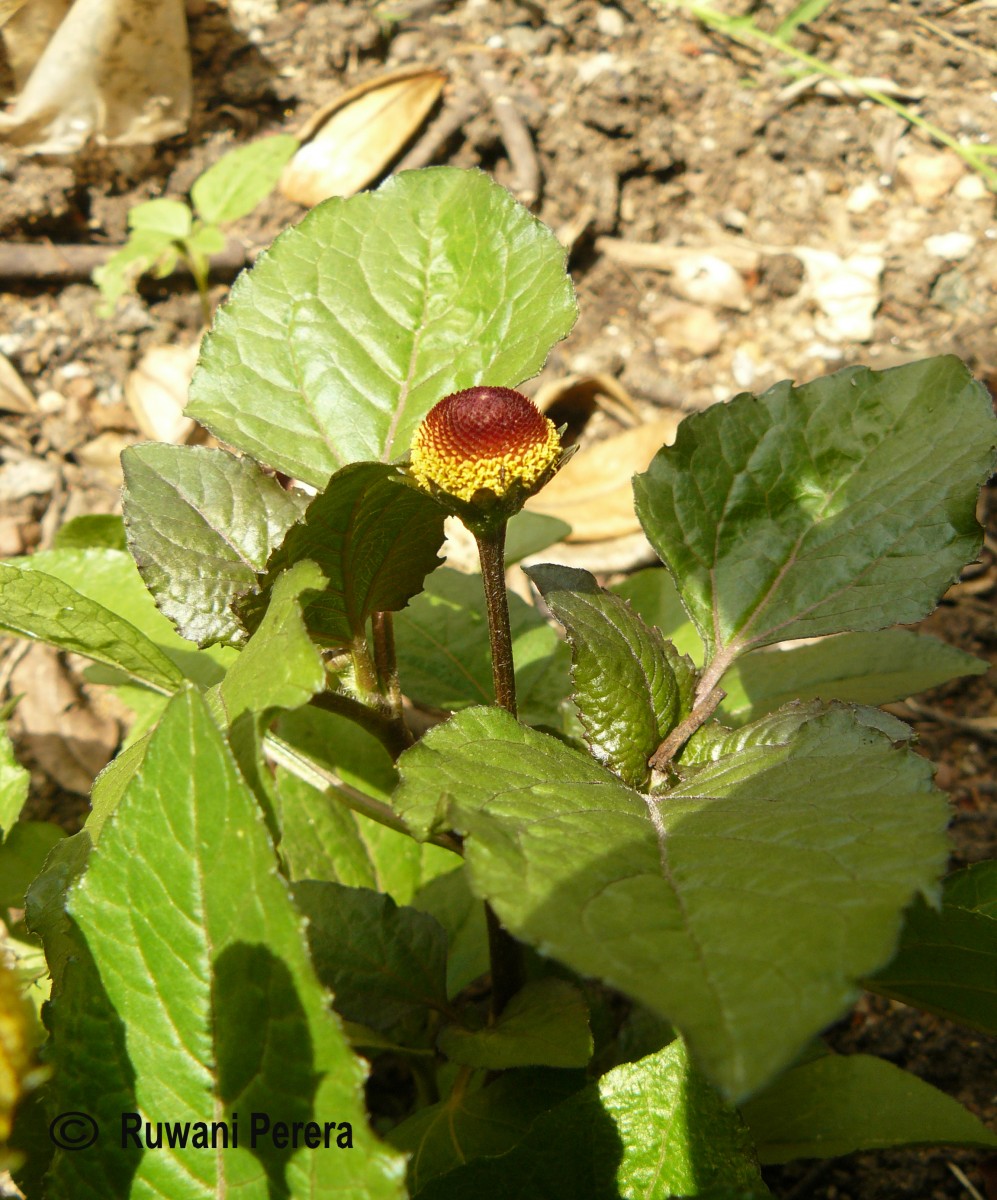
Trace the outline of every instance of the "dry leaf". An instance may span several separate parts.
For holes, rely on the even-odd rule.
[[[641,417],[637,407],[627,391],[616,379],[604,372],[591,375],[569,375],[541,385],[532,400],[557,426],[568,423],[569,429],[582,424],[598,409],[616,418],[622,425],[631,426],[640,423]]]
[[[9,412],[24,414],[34,413],[37,409],[35,399],[31,391],[24,383],[16,369],[4,355],[0,354],[0,409]]]
[[[629,536],[641,530],[635,513],[631,481],[634,474],[646,469],[655,453],[665,444],[672,444],[683,413],[669,410],[653,420],[581,449],[541,491],[526,503],[530,510],[559,518],[572,526],[569,542],[588,542]]]
[[[0,504],[12,503],[34,495],[45,495],[55,491],[59,483],[59,472],[56,466],[46,460],[35,457],[27,456],[6,462],[0,469]]]
[[[0,115],[0,137],[32,154],[65,154],[79,151],[92,136],[101,144],[124,145],[151,144],[185,130],[191,106],[191,71],[184,0],[74,0],[35,61],[29,61],[26,44],[38,36],[34,2],[13,16],[4,29],[5,44],[15,43],[19,77],[31,69],[11,112]],[[43,0],[48,20],[66,7],[62,0]]]
[[[179,445],[186,442],[195,428],[195,422],[184,414],[190,382],[199,351],[199,342],[188,346],[171,346],[155,347],[147,351],[126,381],[125,397],[141,432],[154,441]]]
[[[304,143],[284,170],[279,186],[283,195],[309,208],[332,196],[351,196],[378,177],[420,127],[438,99],[447,77],[442,71],[422,68],[410,68],[385,75],[352,89],[318,111],[296,135]]]
[[[85,795],[89,793],[94,777],[109,761],[120,739],[120,729],[115,719],[95,713],[78,691],[55,649],[41,644],[31,646],[12,672],[11,691],[21,695],[15,714],[15,727],[21,731],[20,740],[41,768],[66,790]]]
[[[100,484],[112,490],[120,489],[123,484],[123,476],[120,460],[121,452],[135,443],[135,436],[109,430],[100,434],[74,451],[74,456],[79,464],[90,472]]]

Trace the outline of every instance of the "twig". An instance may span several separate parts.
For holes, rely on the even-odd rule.
[[[499,74],[482,59],[478,58],[473,61],[479,73],[478,81],[488,100],[494,114],[513,169],[513,179],[510,189],[524,206],[531,207],[537,200],[540,193],[541,175],[531,133],[505,86]]]
[[[480,110],[480,101],[470,90],[458,92],[415,144],[394,168],[395,173],[405,170],[422,168],[431,164],[447,142],[469,122]]]
[[[59,245],[48,243],[1,243],[0,248],[0,280],[8,281],[67,282],[89,279],[94,269],[105,264],[110,257],[123,248],[119,245],[94,246],[77,244]],[[250,260],[246,249],[241,242],[231,239],[219,253],[211,257],[209,269],[211,274],[217,276],[230,276],[247,266]],[[172,274],[191,275],[190,267],[181,258]]]
[[[942,710],[922,704],[910,698],[901,703],[884,706],[891,714],[909,719],[913,717],[922,720],[944,725],[990,742],[997,743],[997,721],[985,718],[965,718],[946,713]]]

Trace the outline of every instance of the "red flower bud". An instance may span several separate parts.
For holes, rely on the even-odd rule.
[[[463,502],[472,502],[479,491],[491,492],[498,499],[518,497],[518,505],[549,478],[560,462],[563,453],[556,428],[527,397],[512,389],[501,387],[477,386],[449,395],[432,407],[416,433],[411,450],[411,473],[420,486],[431,491],[440,491]]]

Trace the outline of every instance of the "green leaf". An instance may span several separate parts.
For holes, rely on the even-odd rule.
[[[476,1068],[495,1070],[529,1066],[584,1067],[592,1057],[593,1043],[589,1022],[589,1011],[583,995],[574,985],[562,979],[547,978],[527,983],[509,1002],[495,1022],[477,1030],[450,1023],[441,1029],[437,1042],[440,1050],[452,1061]]]
[[[997,1034],[997,862],[987,861],[953,874],[945,880],[941,908],[936,910],[919,898],[908,912],[897,953],[889,964],[865,982],[868,988],[912,1006],[934,1012],[992,1034]]]
[[[813,644],[747,653],[724,674],[720,685],[728,693],[717,714],[737,724],[752,720],[795,699],[839,700],[868,705],[880,705],[910,696],[961,675],[984,674],[990,663],[931,637],[919,635],[907,630],[889,630],[872,633],[840,634]]]
[[[447,995],[455,996],[472,982],[487,973],[490,967],[487,932],[484,907],[472,893],[467,881],[467,873],[462,866],[435,877],[421,886],[412,898],[412,905],[434,917],[447,933]]]
[[[382,743],[351,720],[310,706],[280,714],[276,727],[279,743],[302,762],[319,768],[314,786],[278,767],[277,777],[282,835],[281,852],[287,862],[292,879],[324,879],[352,886],[365,886],[389,893],[398,904],[409,904],[418,888],[442,873],[452,871],[459,860],[451,852],[431,844],[419,844],[410,837],[349,811],[333,789],[339,783],[386,804],[397,782],[397,773]]]
[[[943,894],[945,904],[957,906],[973,912],[997,919],[997,860],[987,860],[959,870],[946,878]]]
[[[125,486],[123,501],[128,543],[142,576],[158,606],[186,639],[199,643],[244,641],[245,633],[230,608],[233,599],[255,587],[271,553],[303,510],[307,499],[299,493],[287,493],[275,479],[263,473],[258,464],[220,450],[148,443],[127,448],[122,455]]]
[[[238,280],[205,340],[187,411],[224,441],[319,489],[342,465],[361,460],[391,460],[404,452],[427,409],[448,393],[480,383],[514,386],[538,371],[552,345],[570,330],[576,311],[563,249],[550,232],[483,173],[441,167],[395,175],[375,192],[326,201],[278,238],[269,252]]]
[[[493,701],[492,669],[481,577],[441,568],[426,581],[426,587],[395,620],[396,647],[401,684],[405,694],[427,706],[451,711]],[[519,712],[526,723],[560,726],[559,709],[568,691],[568,650],[538,612],[514,594],[508,595]]]
[[[168,691],[174,690],[183,679],[180,670],[145,634],[107,608],[42,570],[20,564],[0,563],[0,628],[18,636],[42,641],[120,669],[131,677]]]
[[[640,790],[649,784],[651,773],[647,762],[664,738],[692,709],[697,677],[691,661],[678,653],[656,628],[646,626],[625,601],[602,589],[588,572],[565,567],[535,566],[525,572],[540,591],[555,617],[565,626],[572,653],[573,696],[594,757],[629,785]]]
[[[745,1129],[739,1117],[691,1064],[682,1042],[676,1041],[658,1053],[615,1069],[536,1120],[520,1144],[500,1159],[478,1159],[429,1183],[419,1194],[421,1200],[510,1200],[617,1200],[621,1197],[650,1200],[706,1195],[716,1188],[765,1191]]]
[[[65,831],[58,826],[48,822],[32,821],[20,821],[13,824],[0,848],[0,912],[9,907],[22,908],[28,887],[40,872],[49,853],[55,844],[65,838]]]
[[[311,634],[324,645],[345,647],[362,634],[372,612],[400,610],[422,587],[425,576],[439,565],[438,551],[443,540],[444,511],[426,495],[399,483],[399,469],[384,464],[356,463],[335,474],[327,489],[312,500],[301,523],[292,527],[268,563],[268,578],[295,562],[311,558],[327,576],[327,585],[307,606],[304,619]],[[239,609],[252,624],[266,597],[251,596]]]
[[[132,206],[128,214],[128,229],[164,235],[172,240],[182,239],[190,233],[192,225],[192,212],[188,205],[184,202],[168,198],[158,198]]]
[[[342,1016],[386,1032],[410,1015],[424,1017],[428,1009],[449,1012],[446,991],[446,933],[433,918],[410,907],[398,907],[389,896],[364,888],[350,888],[334,883],[303,880],[294,886],[294,900],[308,920],[308,940],[317,977],[333,992],[336,1009]]]
[[[140,276],[158,263],[176,263],[176,248],[171,234],[158,231],[137,230],[132,232],[127,242],[101,266],[93,271],[92,278],[104,298],[101,315],[110,315],[118,299],[126,292],[131,290]]]
[[[121,517],[107,514],[84,514],[71,519],[56,532],[51,546],[55,550],[109,549],[123,552],[127,551],[123,521]]]
[[[683,421],[674,446],[660,451],[645,474],[635,477],[636,508],[649,539],[670,570],[711,657],[721,648],[743,648],[849,630],[873,630],[922,618],[981,546],[981,533],[975,514],[977,491],[992,470],[995,427],[989,395],[955,357],[941,357],[880,372],[856,366],[797,388],[784,381],[757,398],[746,394]]]
[[[563,540],[571,531],[571,525],[557,518],[523,509],[507,522],[504,561],[509,566],[540,552],[555,543]]]
[[[206,687],[218,681],[236,654],[230,647],[216,647],[204,652],[180,636],[158,609],[143,581],[130,554],[116,550],[95,548],[82,550],[66,549],[39,552],[29,557],[12,561],[20,570],[43,572],[54,577],[91,601],[105,607],[146,636],[186,677]],[[107,678],[96,677],[100,667],[92,667],[89,676],[94,682],[119,683],[125,681],[119,672],[109,673]]]
[[[704,658],[703,642],[689,618],[672,577],[663,567],[651,567],[636,572],[613,586],[610,590],[629,602],[634,610],[647,624],[655,627],[695,664],[702,665]]]
[[[56,1153],[45,1194],[53,1199],[156,1194],[189,1197],[212,1197],[237,1191],[246,1197],[327,1195],[346,1186],[358,1197],[401,1197],[399,1162],[368,1133],[363,1098],[364,1069],[350,1050],[308,961],[298,916],[279,877],[262,818],[200,696],[188,691],[173,699],[151,741],[144,761],[94,850],[85,876],[72,888],[68,906],[79,954],[66,964],[61,992],[51,1003],[55,1111],[91,1112],[106,1133],[85,1154]],[[249,1113],[268,1113],[271,1121],[335,1121],[334,1137],[351,1125],[354,1154],[277,1145],[266,1137],[252,1151],[218,1153],[167,1147],[142,1155],[120,1145],[121,1114],[132,1112],[151,1122],[233,1122],[240,1112],[243,1145]]]
[[[955,1144],[997,1148],[997,1136],[953,1098],[887,1061],[868,1055],[837,1056],[832,1053],[792,1069],[741,1109],[763,1163],[780,1163],[799,1158],[831,1158],[859,1151],[923,1144]]]
[[[8,734],[6,722],[0,720],[0,845],[17,820],[28,796],[30,777],[28,771],[18,763]]]
[[[291,135],[274,135],[236,148],[230,151],[199,176],[191,188],[191,200],[199,216],[206,222],[220,224],[234,221],[250,213],[275,187],[286,164],[298,149],[299,141]]]
[[[523,726],[499,710],[471,709],[432,731],[398,760],[403,780],[394,805],[420,837],[439,825],[462,832],[472,889],[490,902],[507,928],[585,975],[595,975],[657,1010],[683,1032],[703,1066],[730,1098],[744,1097],[789,1063],[809,1038],[845,1010],[857,994],[856,981],[887,960],[895,945],[903,907],[917,890],[930,889],[944,862],[946,807],[931,784],[929,764],[863,721],[880,721],[883,713],[839,708],[815,715],[804,711],[771,723],[764,737],[740,730],[741,752],[695,767],[671,792],[644,798],[586,756]]]
[[[420,1109],[387,1135],[392,1145],[409,1154],[408,1180],[411,1196],[417,1196],[430,1179],[443,1174],[471,1160],[502,1155],[519,1142],[537,1118],[578,1090],[585,1082],[583,1072],[546,1069],[524,1069],[504,1073],[485,1087],[473,1087],[468,1073],[441,1103]]]
[[[94,843],[98,840],[104,824],[116,809],[135,773],[143,762],[151,735],[151,731],[121,751],[98,775],[94,782],[90,795],[91,811],[85,822],[85,828]]]
[[[293,709],[304,705],[326,685],[326,674],[320,651],[310,639],[305,627],[303,610],[310,596],[323,589],[325,578],[315,562],[302,561],[281,574],[274,585],[271,600],[262,621],[218,687],[229,724],[234,724],[244,713],[262,713],[275,708]]]

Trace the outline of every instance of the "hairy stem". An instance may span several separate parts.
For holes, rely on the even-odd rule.
[[[475,534],[479,552],[489,631],[495,703],[516,718],[517,713],[512,642],[506,586],[504,557],[506,526],[503,522],[495,531]],[[492,982],[491,1015],[493,1020],[497,1019],[510,999],[521,989],[525,980],[525,964],[522,946],[501,925],[493,909],[486,903],[485,908]]]
[[[497,531],[476,535],[484,590],[489,631],[495,703],[516,718],[517,712],[512,642],[505,575],[504,555],[506,528],[504,522]]]
[[[394,757],[413,743],[413,737],[404,720],[402,696],[397,667],[392,616],[390,612],[375,612],[372,617],[372,631],[375,668],[381,692],[387,702],[393,738],[400,748],[394,752]]]
[[[720,680],[743,649],[740,645],[733,643],[720,650],[706,667],[698,684],[693,709],[668,735],[657,748],[649,760],[649,766],[656,771],[664,771],[693,734],[709,719],[726,695],[725,691],[718,686]]]

